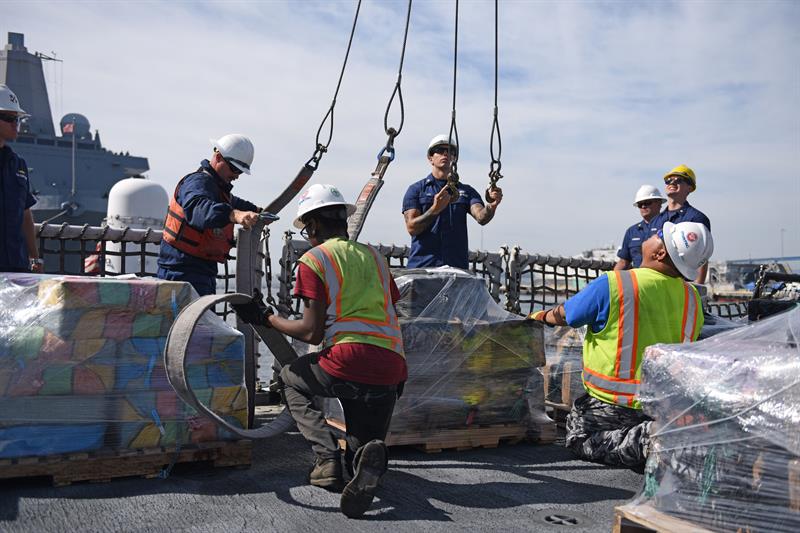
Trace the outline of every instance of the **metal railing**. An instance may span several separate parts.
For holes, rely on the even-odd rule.
[[[470,251],[468,256],[469,270],[485,280],[487,289],[495,301],[503,303],[506,309],[517,314],[527,314],[536,309],[561,303],[581,289],[584,285],[604,272],[613,268],[614,263],[587,259],[522,253],[519,246],[511,248],[503,247],[498,252]],[[285,316],[297,316],[301,314],[299,300],[292,295],[298,259],[311,247],[306,241],[293,238],[294,233],[290,231],[284,234],[280,267],[277,305],[279,312]],[[388,261],[393,270],[405,268],[409,253],[409,246],[373,245]]]
[[[498,252],[470,251],[468,258],[471,271],[483,278],[492,297],[510,312],[524,315],[536,310],[562,303],[588,283],[613,267],[614,262],[589,259],[524,253],[519,246],[501,248]],[[36,224],[36,233],[46,273],[107,276],[134,274],[141,276],[155,276],[157,252],[162,236],[162,230],[60,225]],[[311,247],[306,241],[294,239],[294,232],[285,231],[277,276],[273,276],[269,244],[269,232],[261,221],[253,230],[239,230],[231,261],[225,262],[218,277],[218,288],[225,292],[252,294],[258,288],[283,316],[297,316],[301,314],[300,301],[292,295],[298,259]],[[245,376],[251,405],[255,400],[260,342],[250,327],[246,326],[236,317],[236,326],[245,336]],[[409,246],[373,244],[388,261],[392,269],[406,269]],[[705,310],[725,318],[734,318],[747,315],[747,305],[741,302],[719,303],[710,301]],[[231,312],[225,305],[216,312],[226,319]]]

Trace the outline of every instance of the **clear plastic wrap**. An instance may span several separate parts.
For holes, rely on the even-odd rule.
[[[651,447],[646,468],[645,487],[634,503],[638,505],[650,505],[663,512],[715,531],[800,531],[800,330],[800,308],[691,344],[652,346],[646,352],[640,397],[645,413],[654,419]]]
[[[549,402],[560,405],[562,409],[569,408],[574,400],[584,393],[582,378],[582,360],[583,344],[586,331],[586,327],[572,328],[565,326],[557,326],[552,328],[544,328],[544,345],[546,360],[546,365],[541,369],[544,379],[545,399]]]
[[[189,284],[151,279],[119,279],[0,273],[0,458],[181,445],[234,438],[197,414],[179,399],[166,379],[162,355],[167,333],[177,313],[197,295]],[[247,395],[243,380],[244,341],[241,334],[210,313],[200,322],[192,339],[194,347],[187,355],[189,380],[200,398],[217,412],[241,426],[247,422]]]
[[[542,325],[503,310],[491,297],[482,279],[462,270],[444,267],[437,269],[415,269],[395,271],[395,280],[402,295],[397,307],[402,329],[409,376],[402,395],[395,408],[389,432],[401,433],[470,427],[474,425],[515,424],[533,424],[550,421],[544,413],[543,381],[538,368],[544,364]],[[336,401],[326,401],[326,416],[342,420],[341,408]]]

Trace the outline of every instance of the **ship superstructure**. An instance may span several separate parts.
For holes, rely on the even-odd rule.
[[[19,136],[16,142],[10,143],[15,152],[25,159],[29,167],[31,185],[38,202],[32,209],[37,222],[48,221],[59,223],[99,225],[106,216],[109,191],[119,180],[140,175],[149,169],[147,158],[112,152],[102,146],[98,132],[92,133],[89,120],[79,113],[68,113],[60,120],[58,133],[54,126],[42,64],[42,60],[47,58],[41,54],[29,52],[24,45],[24,34],[9,32],[7,45],[0,53],[0,83],[8,85],[18,97],[22,107],[31,115],[21,123]]]

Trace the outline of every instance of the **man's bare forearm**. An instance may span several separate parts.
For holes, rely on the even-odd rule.
[[[490,204],[485,205],[478,210],[476,209],[477,212],[475,218],[477,222],[481,225],[485,225],[492,220],[494,216],[496,211],[496,207],[494,207]]]
[[[412,213],[406,215],[406,224],[408,232],[412,236],[416,236],[422,233],[432,226],[438,214],[434,212],[432,208],[418,216],[416,216]]]

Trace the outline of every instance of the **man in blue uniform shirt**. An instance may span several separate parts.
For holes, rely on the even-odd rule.
[[[628,228],[624,236],[622,244],[617,254],[619,260],[613,270],[625,270],[631,268],[639,268],[642,261],[642,244],[661,228],[651,224],[660,213],[661,207],[665,199],[657,188],[649,185],[642,185],[636,193],[633,206],[639,209],[642,220]]]
[[[232,246],[234,224],[240,224],[246,229],[254,225],[261,210],[255,204],[231,195],[233,183],[242,173],[249,174],[254,154],[252,142],[246,137],[238,134],[230,134],[212,142],[215,148],[212,157],[202,161],[198,170],[185,176],[178,184],[170,200],[158,262],[159,267],[157,276],[162,279],[190,282],[201,296],[215,293],[216,287],[217,264],[225,261]]]
[[[33,217],[30,209],[37,201],[31,193],[26,162],[15,153],[7,143],[17,139],[19,121],[27,115],[20,106],[16,96],[6,85],[0,85],[0,272],[41,272],[42,263],[38,255]]]
[[[447,265],[464,269],[468,268],[468,241],[466,215],[470,214],[479,224],[484,225],[491,221],[502,198],[502,190],[498,188],[489,191],[490,200],[485,206],[479,193],[472,187],[461,182],[457,183],[458,195],[451,195],[446,185],[451,166],[451,154],[457,153],[458,147],[451,144],[447,135],[437,135],[430,143],[428,149],[428,159],[431,165],[431,173],[425,178],[411,185],[404,196],[402,209],[407,230],[412,238],[411,249],[407,266],[411,268],[440,266]]]
[[[656,230],[662,229],[665,222],[676,224],[682,222],[695,222],[700,223],[710,230],[711,226],[709,218],[703,213],[689,204],[687,198],[690,193],[696,191],[696,177],[694,171],[686,165],[679,165],[671,170],[664,176],[665,190],[668,198],[667,207],[657,218],[652,225],[657,226]],[[709,266],[705,264],[699,271],[695,283],[704,284]]]

